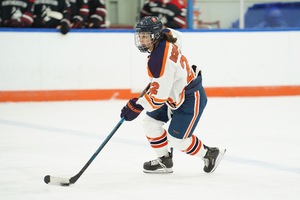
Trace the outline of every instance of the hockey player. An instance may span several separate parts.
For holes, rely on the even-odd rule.
[[[34,0],[5,0],[1,1],[1,10],[0,12],[2,16],[3,27],[30,27],[33,23],[33,8]]]
[[[103,0],[90,0],[89,3],[90,11],[90,15],[88,23],[88,28],[106,28],[106,15],[107,9],[106,11],[105,1]]]
[[[71,18],[71,27],[74,28],[83,28],[88,19],[89,15],[89,9],[88,0],[70,0],[72,17]]]
[[[172,158],[174,152],[172,147],[170,153],[167,146],[171,146],[189,155],[196,156],[204,160],[204,171],[208,173],[213,172],[218,165],[226,150],[221,150],[218,148],[205,146],[197,136],[193,134],[207,102],[206,94],[202,84],[202,78],[200,70],[195,66],[190,67],[187,59],[182,53],[179,32],[172,29],[163,29],[163,25],[159,18],[152,16],[146,16],[140,20],[135,29],[135,44],[140,51],[149,53],[147,66],[150,79],[150,88],[142,98],[131,98],[121,111],[121,117],[128,121],[134,120],[143,110],[147,110],[143,125],[147,138],[151,146],[156,153],[158,158],[144,163],[144,172],[149,173],[169,173],[173,172],[173,163]],[[169,122],[168,130],[164,129],[164,125]]]
[[[34,12],[35,16],[34,23],[34,27],[47,28],[58,28],[62,34],[66,34],[68,33],[71,26],[70,20],[71,16],[71,9],[69,0],[35,0]]]
[[[140,13],[140,18],[142,18],[146,16],[157,16],[162,21],[163,25],[167,27],[176,29],[185,28],[187,27],[186,22],[186,2],[185,4],[183,0],[150,0],[146,1]]]

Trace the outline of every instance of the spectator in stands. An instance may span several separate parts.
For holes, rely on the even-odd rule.
[[[71,8],[71,15],[72,13],[71,22],[71,27],[74,28],[84,28],[89,16],[89,9],[88,0],[70,0]]]
[[[71,16],[71,8],[69,0],[53,0],[49,1],[41,0],[35,0],[34,12],[35,16],[34,23],[34,27],[47,28],[58,28],[62,34],[66,34],[68,33],[71,26],[70,20]]]
[[[178,29],[187,27],[186,18],[186,4],[184,0],[150,0],[146,1],[142,8],[140,12],[140,17],[141,19],[146,16],[156,16],[160,19],[164,26],[171,28]]]
[[[106,17],[107,9],[106,11],[105,1],[103,0],[89,0],[90,15],[89,18],[87,27],[90,28],[106,28]]]
[[[2,20],[2,26],[5,27],[28,27],[32,26],[33,22],[33,16],[34,0],[5,0],[1,1],[0,11],[1,15],[0,20],[0,26]]]
[[[265,20],[259,23],[255,28],[282,28],[289,27],[288,23],[283,19],[283,17],[282,13],[280,9],[276,7],[272,7],[266,10]]]

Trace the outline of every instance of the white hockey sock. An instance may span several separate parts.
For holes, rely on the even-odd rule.
[[[159,158],[163,156],[168,155],[168,148],[167,150],[168,145],[167,134],[165,130],[164,133],[160,136],[155,138],[147,136],[148,141],[149,141],[151,146],[154,150]]]
[[[173,137],[169,137],[169,140],[171,144],[173,147],[182,151],[189,155],[197,156],[201,158],[203,158],[205,155],[207,150],[203,147],[202,141],[198,139],[195,135],[192,135],[191,137],[184,139],[178,139]]]

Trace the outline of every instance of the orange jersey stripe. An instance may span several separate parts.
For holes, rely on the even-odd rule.
[[[161,107],[163,105],[158,105],[160,106],[153,104],[153,103],[150,96],[149,95],[145,95],[145,98],[149,104],[153,109],[157,109]]]
[[[180,99],[178,103],[174,102],[175,101],[171,98],[168,98],[168,102],[171,107],[172,107],[173,109],[175,104],[176,108],[180,106],[183,102],[185,99],[185,91],[183,90],[181,94]]]
[[[168,53],[170,45],[170,43],[168,42],[166,42],[166,46],[164,52],[164,56],[162,66],[162,68],[160,72],[160,78],[164,73],[166,64],[168,57]]]

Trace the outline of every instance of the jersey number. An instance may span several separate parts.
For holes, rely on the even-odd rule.
[[[183,55],[181,55],[180,60],[180,64],[183,69],[186,69],[187,73],[187,83],[189,83],[193,80],[195,76],[191,69],[185,56]],[[170,58],[173,62],[177,63],[179,55],[178,47],[174,44],[172,46],[172,50]],[[157,82],[153,82],[152,84],[151,82],[150,93],[155,94],[157,94],[157,91],[159,87],[159,84]]]
[[[184,55],[181,55],[180,60],[181,67],[184,69],[185,68],[187,72],[187,83],[189,83],[193,80],[195,76],[193,72],[191,71],[191,67],[190,67],[186,58]],[[171,54],[170,59],[171,60],[176,63],[177,63],[179,55],[178,47],[174,44],[172,46],[172,50]]]

